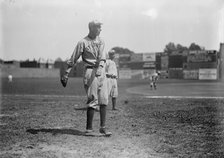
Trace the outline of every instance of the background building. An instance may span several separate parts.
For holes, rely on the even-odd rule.
[[[181,79],[200,80],[217,80],[223,78],[224,70],[223,66],[224,56],[223,58],[224,50],[224,44],[220,44],[220,51],[212,50],[197,50],[191,51],[193,50],[174,51],[168,54],[164,52],[148,53],[136,53],[128,54],[122,55],[124,54],[119,54],[119,60],[118,58],[119,67],[118,65],[119,70],[119,74],[120,78],[137,78],[141,79],[146,78],[155,71],[159,70],[161,73],[161,78]]]
[[[223,66],[224,56],[224,43],[221,43],[219,51],[213,50],[195,50],[173,51],[168,54],[164,52],[140,53],[128,52],[127,49],[123,49],[117,48],[118,52],[115,53],[115,62],[117,66],[119,78],[124,79],[129,79],[133,78],[138,79],[144,79],[149,77],[153,73],[158,70],[161,72],[160,78],[182,79],[199,80],[216,80],[224,78],[224,70]],[[66,62],[59,58],[54,61],[49,59],[47,60],[40,58],[37,62],[35,59],[31,61],[28,60],[24,61],[14,61],[16,60],[6,61],[0,60],[1,72],[1,77],[7,77],[10,73],[15,77],[59,77],[64,73],[67,66]],[[84,69],[82,60],[73,67],[73,68],[69,75],[71,77],[82,77]]]

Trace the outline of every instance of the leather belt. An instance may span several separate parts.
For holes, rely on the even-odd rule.
[[[86,69],[93,69],[95,67],[93,66],[86,66]]]
[[[106,74],[107,79],[108,78],[112,78],[112,79],[117,77],[114,75],[112,75]]]
[[[98,65],[94,65],[96,66],[87,66],[84,68],[88,69],[91,69],[98,68]]]

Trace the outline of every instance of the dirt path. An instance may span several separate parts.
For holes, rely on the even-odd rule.
[[[80,99],[75,98],[66,98],[48,97],[48,98],[40,96],[36,97],[34,95],[28,96],[16,95],[18,96],[9,95],[3,96],[2,109],[2,113],[6,115],[1,116],[2,121],[1,136],[1,157],[67,157],[84,157],[82,158],[91,157],[97,158],[102,157],[159,157],[152,149],[143,147],[140,140],[150,137],[143,134],[132,135],[132,128],[136,127],[136,123],[129,119],[131,114],[124,112],[127,107],[123,100],[119,100],[119,111],[113,111],[108,108],[108,118],[107,123],[110,129],[113,133],[112,137],[86,136],[84,135],[85,125],[85,111],[75,110],[75,108],[83,106],[84,98]],[[98,132],[99,126],[99,113],[95,112],[94,123],[95,131]]]
[[[111,137],[88,136],[84,136],[86,115],[85,111],[76,109],[84,106],[85,99],[85,95],[73,96],[46,95],[36,94],[29,95],[17,94],[5,94],[1,96],[1,101],[0,148],[0,157],[7,158],[11,157],[20,158],[70,158],[79,157],[84,158],[88,157],[97,158],[123,158],[138,157],[142,158],[193,157],[224,157],[224,107],[224,99],[172,99],[166,98],[162,99],[158,98],[154,99],[142,97],[141,95],[131,94],[126,93],[127,87],[130,87],[130,83],[122,83],[119,90],[121,95],[118,101],[118,105],[119,111],[111,111],[111,105],[108,106],[107,115],[107,123],[108,127],[113,134]],[[99,113],[96,112],[94,118],[94,130],[98,133],[99,125]]]

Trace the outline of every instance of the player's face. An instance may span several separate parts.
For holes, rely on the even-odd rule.
[[[115,54],[110,54],[109,57],[112,61],[115,57]]]
[[[102,29],[101,30],[101,26],[98,26],[97,29],[97,35],[99,35]]]
[[[99,36],[101,31],[102,30],[100,25],[96,26],[95,25],[92,29],[92,32],[97,36]]]

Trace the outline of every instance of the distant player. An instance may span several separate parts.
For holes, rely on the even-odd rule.
[[[116,99],[118,95],[118,91],[117,80],[118,77],[117,72],[117,67],[115,62],[114,61],[115,56],[115,52],[113,49],[108,52],[109,58],[108,60],[107,58],[106,65],[106,74],[108,81],[108,89],[109,93],[108,93],[109,95],[112,99],[112,110],[117,110],[116,107]]]
[[[13,77],[10,73],[8,76],[8,82],[10,82],[11,83],[13,79]]]
[[[150,78],[150,87],[152,91],[153,89],[156,90],[157,88],[157,83],[160,73],[156,71],[156,72],[151,75]]]

